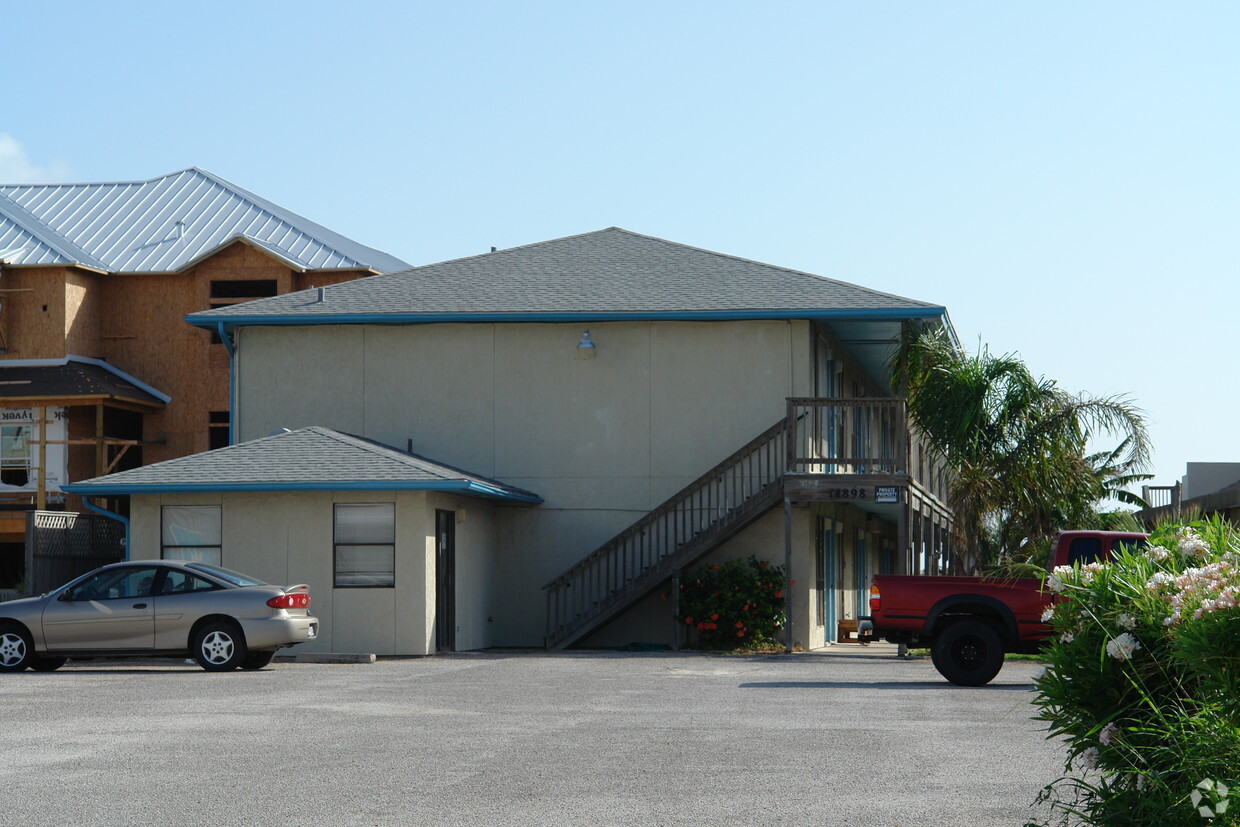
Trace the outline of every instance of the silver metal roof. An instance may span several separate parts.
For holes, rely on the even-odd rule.
[[[221,247],[239,239],[272,253],[299,270],[366,270],[382,273],[409,268],[406,262],[342,236],[201,169],[191,168],[147,181],[91,184],[34,184],[0,185],[0,263],[16,266],[76,265],[105,272],[126,273],[176,272],[185,269]]]

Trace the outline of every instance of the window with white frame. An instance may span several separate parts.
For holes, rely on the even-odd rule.
[[[222,529],[221,506],[163,506],[161,517],[161,556],[165,559],[183,560],[221,565]]]
[[[393,587],[395,579],[395,511],[393,503],[337,503],[334,512],[334,586],[339,587]]]

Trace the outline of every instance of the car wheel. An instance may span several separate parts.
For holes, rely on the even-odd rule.
[[[261,669],[270,664],[273,659],[275,654],[275,650],[250,652],[241,662],[241,668],[247,670],[256,670]]]
[[[238,627],[232,623],[221,621],[204,624],[194,636],[192,651],[193,657],[202,668],[208,671],[229,671],[239,666],[247,656],[247,649],[243,635]]]
[[[29,667],[34,659],[33,645],[26,630],[15,624],[10,623],[0,626],[0,672],[14,672],[21,671]]]
[[[48,672],[57,670],[67,662],[68,658],[58,657],[37,657],[32,659],[30,666],[33,670],[41,672]]]
[[[997,675],[1003,664],[1004,654],[1002,641],[999,634],[992,625],[980,619],[968,618],[953,622],[936,635],[931,650],[933,664],[943,677],[954,684],[966,686],[979,686],[987,684]]]

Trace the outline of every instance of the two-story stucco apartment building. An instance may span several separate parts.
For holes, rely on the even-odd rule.
[[[864,615],[870,574],[936,569],[943,556],[950,516],[944,502],[944,473],[909,434],[902,401],[889,383],[887,362],[912,321],[947,324],[944,307],[613,228],[188,315],[189,324],[218,334],[230,352],[234,446],[76,484],[72,490],[86,497],[130,496],[132,556],[198,556],[278,582],[309,582],[324,630],[319,650],[410,654],[498,646],[676,644],[673,602],[663,599],[673,579],[719,559],[755,555],[789,566],[792,643],[813,647],[835,639],[840,621]]]

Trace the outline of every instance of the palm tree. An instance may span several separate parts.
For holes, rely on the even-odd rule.
[[[893,386],[904,389],[910,420],[934,450],[943,455],[954,474],[948,499],[955,514],[954,535],[957,558],[972,568],[994,561],[996,555],[1025,543],[1042,541],[1089,510],[1108,492],[1108,482],[1123,479],[1144,467],[1148,461],[1149,442],[1142,414],[1123,397],[1095,397],[1063,391],[1051,380],[1033,377],[1021,360],[1011,355],[995,357],[983,346],[976,356],[966,356],[943,328],[920,328],[907,334],[892,365]],[[1091,437],[1120,434],[1120,447],[1100,458],[1084,453]]]

